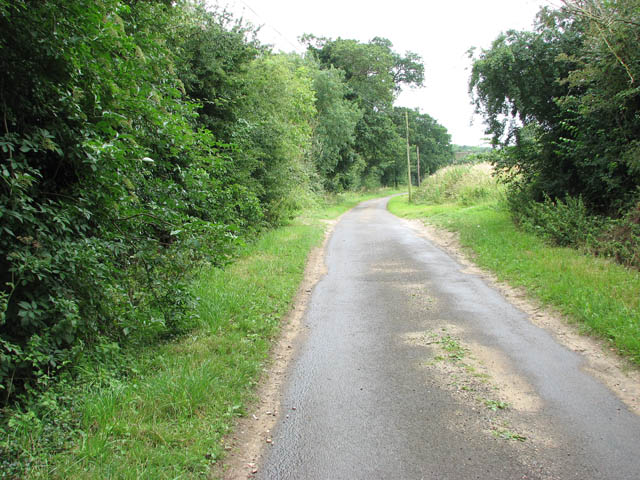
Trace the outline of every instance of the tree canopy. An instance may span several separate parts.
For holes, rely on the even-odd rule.
[[[355,127],[354,141],[351,148],[341,150],[341,160],[337,163],[342,169],[339,175],[343,180],[342,187],[355,187],[353,175],[348,174],[359,168],[362,182],[370,184],[381,183],[388,186],[398,180],[398,169],[405,151],[404,142],[404,127],[394,123],[393,102],[403,87],[418,87],[424,84],[424,67],[420,57],[411,51],[401,55],[393,50],[393,44],[388,39],[377,37],[366,43],[351,39],[334,39],[304,35],[301,40],[307,45],[309,54],[319,65],[321,69],[335,69],[343,72],[345,85],[344,98],[360,111],[361,115]]]
[[[499,157],[499,167],[512,173],[520,185],[535,199],[581,196],[592,211],[612,214],[637,200],[640,177],[639,159],[640,109],[640,52],[637,47],[640,36],[640,3],[636,0],[566,0],[563,7],[555,10],[545,8],[539,13],[535,31],[510,31],[499,36],[488,50],[483,50],[475,57],[470,82],[470,89],[478,112],[484,115],[495,145],[502,146],[506,154]]]

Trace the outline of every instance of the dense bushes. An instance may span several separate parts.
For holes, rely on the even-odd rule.
[[[615,219],[610,219],[602,230],[594,247],[594,252],[599,255],[613,258],[620,263],[630,266],[640,270],[640,203],[620,217]]]
[[[530,225],[558,244],[591,245],[596,252],[618,258],[631,265],[637,263],[639,239],[634,214],[640,193],[640,169],[638,143],[640,136],[640,51],[637,47],[640,36],[640,3],[636,0],[595,1],[567,0],[562,8],[540,10],[535,32],[508,31],[497,38],[490,49],[482,51],[474,60],[470,85],[477,111],[483,114],[495,146],[501,147],[501,154],[495,158],[494,165],[510,179],[514,212],[522,225]]]
[[[527,230],[539,233],[555,245],[584,247],[588,245],[592,245],[602,227],[602,220],[598,217],[589,214],[580,196],[576,198],[568,196],[563,199],[553,200],[547,196],[543,202],[534,202],[525,194],[512,192],[508,197],[511,212],[516,222]]]
[[[552,200],[549,196],[542,202],[535,202],[525,193],[513,191],[507,196],[511,213],[516,223],[526,230],[538,234],[554,245],[577,248],[603,257],[610,258],[626,266],[640,269],[640,206],[635,206],[626,213],[614,218],[590,213],[581,198],[568,196],[563,199]]]
[[[537,29],[533,32],[509,31],[496,39],[490,49],[482,51],[474,61],[470,84],[477,110],[484,115],[495,145],[503,146],[505,154],[497,164],[498,168],[513,171],[535,201],[543,201],[545,194],[553,199],[581,196],[589,212],[612,215],[634,203],[640,183],[638,153],[640,93],[637,84],[640,73],[640,58],[637,47],[640,36],[640,3],[636,0],[618,0],[611,2],[571,0],[557,10],[543,9],[538,16]]]
[[[232,136],[233,142],[239,146],[238,156],[243,163],[254,163],[251,173],[251,189],[260,200],[266,219],[270,225],[277,225],[288,220],[292,213],[298,211],[310,194],[313,171],[311,156],[311,122],[315,115],[314,94],[309,70],[302,60],[294,56],[279,55],[275,56],[261,56],[251,63],[246,74],[247,93],[239,110],[239,122]]]
[[[1,324],[0,383],[5,401],[53,375],[62,366],[79,360],[87,344],[98,343],[103,336],[142,338],[178,333],[189,325],[192,308],[185,287],[191,270],[202,260],[223,264],[231,252],[237,228],[260,214],[255,197],[241,185],[227,183],[225,176],[233,165],[213,136],[195,125],[196,105],[184,98],[182,83],[173,71],[173,55],[159,36],[146,28],[158,19],[171,19],[171,11],[161,3],[136,4],[136,9],[117,1],[92,2],[79,0],[71,2],[30,2],[1,17],[2,77],[0,81],[3,118],[0,216],[3,230],[0,242]]]

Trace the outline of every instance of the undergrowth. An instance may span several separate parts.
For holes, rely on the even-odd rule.
[[[628,267],[640,269],[640,202],[613,218],[592,213],[586,207],[581,197],[569,197],[553,200],[547,196],[541,203],[533,201],[524,194],[513,191],[508,196],[509,209],[514,220],[523,230],[537,234],[553,245],[573,247],[598,256],[609,258]]]

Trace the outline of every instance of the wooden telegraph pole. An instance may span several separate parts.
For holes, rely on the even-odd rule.
[[[417,185],[419,188],[421,183],[420,168],[420,162],[419,147],[420,146],[416,145],[417,157]]]
[[[411,176],[410,161],[410,155],[409,134],[408,113],[409,112],[405,111],[406,129],[407,154],[408,181],[408,199],[409,203],[412,203]]]

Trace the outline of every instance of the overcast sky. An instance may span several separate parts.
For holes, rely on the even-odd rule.
[[[424,113],[428,113],[447,128],[455,144],[482,145],[484,136],[482,118],[474,115],[467,89],[470,62],[465,52],[472,46],[487,48],[500,32],[510,29],[530,29],[541,5],[558,4],[553,0],[443,0],[437,1],[379,0],[326,0],[310,2],[295,0],[207,0],[211,3],[225,6],[235,14],[262,28],[259,36],[262,42],[274,45],[274,50],[303,52],[304,48],[296,40],[304,33],[312,33],[317,36],[350,38],[366,42],[377,36],[388,38],[393,43],[395,52],[403,53],[408,50],[418,53],[423,59],[425,67],[425,88],[404,90],[396,101],[397,105],[420,109]]]

